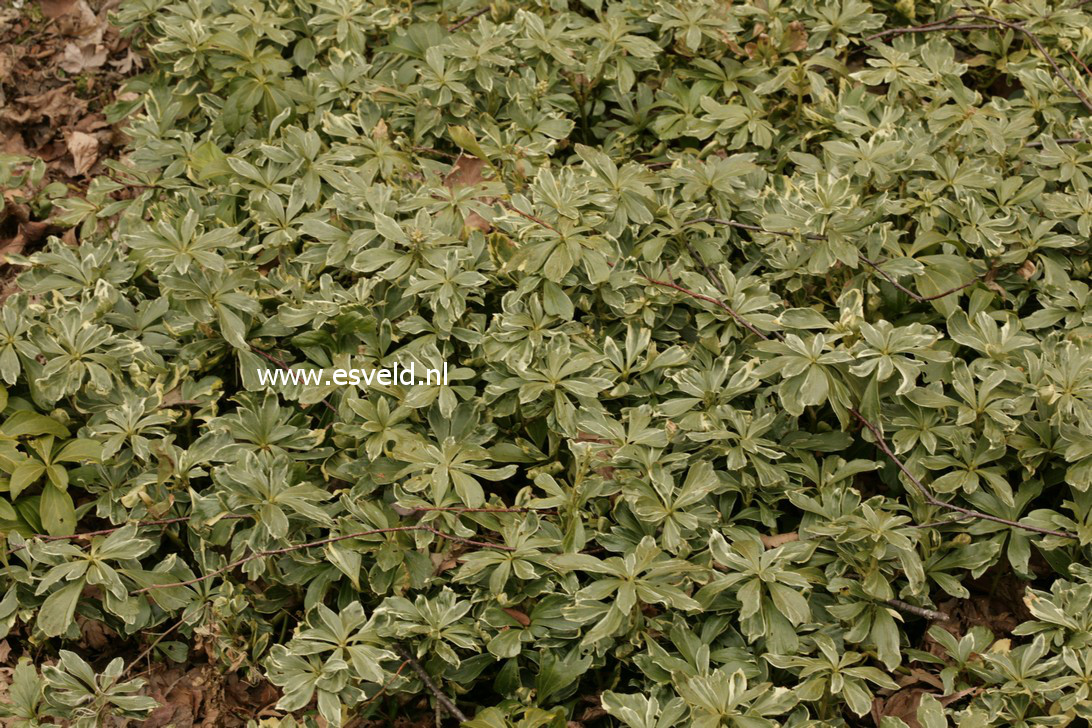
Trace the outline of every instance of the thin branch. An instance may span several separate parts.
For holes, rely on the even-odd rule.
[[[931,620],[936,621],[947,621],[951,618],[944,612],[929,609],[913,605],[898,599],[889,599],[884,602],[893,608]]]
[[[736,322],[757,336],[763,339],[770,338],[750,323],[740,314],[727,304],[719,299],[701,294],[669,281],[658,280],[642,274],[637,274],[643,279],[652,284],[678,291],[692,298],[710,303],[717,306],[728,313]]]
[[[135,522],[98,530],[65,535],[32,534],[29,538],[48,542],[64,540],[80,540],[113,533],[129,525],[135,525],[139,527],[168,525],[191,520],[195,516],[182,516],[156,520]],[[220,520],[229,520],[250,518],[250,515],[226,515]],[[24,543],[7,553],[12,554],[27,547]]]
[[[1021,33],[1032,42],[1048,62],[1056,75],[1078,98],[1088,111],[1092,112],[1092,103],[1085,94],[1076,87],[1062,71],[1056,60],[1049,52],[1035,34],[1025,28],[1022,23],[1014,23],[978,13],[968,13],[969,17],[997,24],[1001,26]]]
[[[926,302],[936,300],[966,289],[981,279],[982,275],[976,277],[960,285],[937,294],[930,296],[922,296],[898,283],[896,279],[881,269],[880,264],[863,255],[857,253],[860,259],[875,270],[896,288],[909,296],[917,302]],[[720,218],[706,217],[687,221],[686,225],[705,222],[723,225],[752,232],[787,237],[798,237],[796,232],[768,230],[758,226]],[[823,241],[827,240],[827,236],[813,233],[802,233],[802,237],[809,240]]]
[[[397,669],[392,677],[384,683],[376,694],[361,704],[357,710],[358,713],[381,696],[397,679],[406,666],[411,663],[408,659],[403,661],[401,665]]]
[[[440,690],[427,672],[413,656],[409,649],[401,644],[396,644],[395,649],[411,666],[425,685],[433,694],[440,705],[453,717],[462,722],[466,722],[468,718],[452,701],[449,697]]]
[[[938,31],[961,30],[991,30],[996,29],[996,25],[985,23],[970,23],[961,25],[944,21],[935,21],[935,22],[922,25],[891,29],[874,34],[865,38],[866,42],[890,36]]]
[[[447,32],[455,32],[490,10],[490,6],[488,4],[487,6],[477,11],[447,28]]]
[[[687,241],[686,246],[691,255],[695,260],[702,267],[705,272],[707,277],[711,283],[722,295],[726,295],[726,290],[719,278],[706,263],[689,241]]]
[[[1066,138],[1056,138],[1051,141],[1061,145],[1075,144],[1090,141],[1088,137],[1070,137]],[[1039,141],[1026,143],[1024,148],[1042,148],[1045,144]]]
[[[1092,78],[1092,71],[1089,67],[1072,49],[1068,49],[1068,52],[1072,58],[1082,66],[1089,77]]]
[[[519,215],[555,233],[560,235],[560,231],[554,226],[542,219],[520,210],[508,202],[500,199],[499,204],[506,209]]]
[[[786,237],[797,237],[799,234],[789,231],[780,231],[768,230],[759,226],[739,222],[734,220],[712,217],[704,217],[686,221],[683,225],[687,225],[705,222],[728,226],[739,229],[772,235]],[[812,233],[802,233],[800,235],[806,239],[820,241],[824,241],[828,238],[824,235]]]
[[[130,662],[128,667],[126,667],[121,676],[122,678],[129,674],[130,670],[144,658],[149,655],[162,640],[175,631],[185,623],[185,619],[179,619],[174,625],[156,637],[156,639],[132,661]],[[152,664],[149,661],[149,669]]]
[[[1024,35],[1043,56],[1051,67],[1055,76],[1061,80],[1085,107],[1088,111],[1092,112],[1092,102],[1063,72],[1054,56],[1048,51],[1036,34],[1027,29],[1022,22],[1012,22],[980,13],[964,12],[957,13],[942,20],[915,26],[885,30],[867,37],[865,41],[877,40],[892,35],[954,30],[994,29],[985,24],[993,24],[994,28],[1005,28]],[[953,23],[966,20],[976,20],[981,22],[961,25],[954,25]]]
[[[274,357],[263,351],[251,345],[250,350],[271,362],[279,366],[285,371],[291,371],[290,367],[283,361]],[[331,413],[337,414],[337,410],[329,403],[327,399],[323,398],[321,401]]]
[[[461,155],[446,152],[429,147],[419,146],[414,146],[409,149],[415,152],[426,154],[431,154],[453,160],[457,160]]]
[[[938,520],[920,524],[911,524],[907,527],[918,529],[932,528],[959,523],[968,519],[970,517],[963,515],[959,515],[951,518]]]
[[[479,507],[475,508],[467,507],[425,507],[403,506],[399,505],[398,509],[407,513],[420,512],[441,512],[466,513],[557,513],[557,508],[510,507]]]
[[[426,531],[441,538],[468,545],[505,551],[514,551],[515,548],[506,545],[472,540],[446,533],[427,525],[412,525],[372,529],[318,540],[277,549],[269,549],[253,553],[199,577],[185,581],[165,584],[156,584],[131,592],[134,595],[159,589],[190,586],[207,580],[234,569],[256,559],[285,554],[304,549],[321,546],[346,540],[382,534],[417,531]]]
[[[882,269],[878,263],[858,253],[858,257],[864,262],[871,267],[897,289],[911,297],[914,300],[918,302],[927,302],[939,299],[963,290],[973,285],[981,279],[985,274],[977,276],[962,284],[937,294],[930,296],[922,296],[898,283],[896,279]]]
[[[867,419],[856,408],[849,408],[849,412],[871,432],[877,446],[913,484],[928,504],[954,511],[976,518],[993,522],[1038,533],[1071,539],[1077,539],[1075,535],[1066,532],[1042,528],[955,505],[939,499],[913,474],[896,454],[891,450],[878,427]]]

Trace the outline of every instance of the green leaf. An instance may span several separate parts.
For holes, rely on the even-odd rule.
[[[77,519],[74,505],[71,495],[52,484],[47,484],[42,491],[40,506],[41,522],[47,533],[52,536],[70,535],[74,533]]]
[[[49,638],[63,635],[74,622],[75,611],[84,587],[84,579],[79,579],[67,584],[49,595],[42,604],[38,611],[36,622],[36,627]]]
[[[36,482],[45,472],[46,468],[41,462],[28,458],[19,464],[11,474],[9,486],[10,492],[13,498],[18,496],[23,490]]]

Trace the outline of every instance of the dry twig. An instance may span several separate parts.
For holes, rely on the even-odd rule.
[[[403,645],[399,644],[395,647],[399,653],[411,666],[425,685],[433,694],[440,705],[453,717],[462,722],[466,722],[468,718],[451,700],[447,695],[443,693],[431,678],[427,672],[413,656],[410,650]]]
[[[1085,107],[1088,111],[1092,112],[1092,102],[1062,71],[1056,59],[1046,48],[1037,35],[1026,28],[1023,22],[1012,22],[975,12],[959,12],[944,19],[919,25],[885,30],[865,38],[866,42],[894,35],[955,30],[988,30],[1002,28],[1011,30],[1024,36],[1034,45],[1051,67],[1055,76],[1064,83]],[[975,23],[956,24],[965,21],[980,21]]]
[[[98,530],[64,535],[32,534],[30,538],[48,542],[64,540],[79,540],[86,539],[96,536],[111,534],[129,525],[135,525],[140,527],[167,525],[193,520],[194,516],[183,516],[163,519],[121,524],[121,525]],[[250,518],[250,515],[232,515],[223,516],[222,520],[230,520]],[[26,548],[25,544],[15,548],[7,553],[12,554]]]
[[[906,294],[918,302],[926,302],[940,299],[969,287],[982,278],[982,274],[960,285],[931,296],[923,296],[900,284],[894,277],[882,270],[879,263],[859,253],[858,257],[865,263],[871,267],[898,290]],[[705,222],[723,225],[752,232],[785,237],[796,237],[797,233],[786,231],[780,231],[768,230],[758,226],[720,218],[706,217],[687,221],[686,225]],[[826,236],[813,233],[804,233],[799,234],[806,239],[820,241],[827,240]]]
[[[190,586],[202,582],[229,571],[256,559],[289,553],[303,549],[321,546],[346,540],[382,534],[417,531],[425,531],[444,539],[468,545],[505,551],[514,551],[514,548],[506,545],[472,540],[446,533],[427,525],[411,525],[373,529],[327,538],[277,549],[271,549],[255,552],[201,576],[185,581],[163,584],[156,584],[131,592],[135,595],[159,589]]]
[[[447,28],[447,32],[455,32],[490,10],[490,6],[489,5],[475,12],[452,25]]]
[[[943,612],[929,609],[913,605],[898,599],[889,599],[884,602],[893,608],[931,620],[936,621],[947,621],[950,619],[949,615]]]
[[[929,505],[947,509],[972,517],[1046,535],[1075,539],[1074,535],[1061,531],[1042,528],[955,505],[939,499],[915,476],[888,446],[879,429],[855,408],[849,408],[849,412],[865,426],[873,435],[879,448],[912,482]],[[727,312],[744,327],[763,340],[768,340],[773,337],[784,341],[783,335],[775,331],[767,335],[748,322],[734,309],[719,299],[701,294],[683,287],[671,281],[658,280],[638,274],[643,279],[656,285],[679,291],[694,299],[714,304]],[[796,236],[795,232],[769,231],[758,226],[717,218],[699,218],[686,223],[711,222],[756,232],[785,236]],[[935,300],[962,290],[972,284],[973,281],[930,297],[922,297],[912,294],[918,301]],[[538,218],[518,210],[505,203],[501,204],[530,220],[557,232],[555,228]],[[806,239],[824,239],[826,237],[812,233],[804,233]]]

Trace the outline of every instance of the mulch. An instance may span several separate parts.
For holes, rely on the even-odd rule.
[[[119,157],[127,140],[119,122],[107,120],[110,105],[128,99],[121,85],[145,66],[145,61],[109,19],[120,0],[15,0],[10,6],[0,7],[0,164],[23,173],[37,160],[45,164],[45,175],[34,183],[0,185],[0,301],[13,291],[11,279],[16,271],[6,263],[6,256],[28,254],[40,248],[50,235],[62,236],[66,231],[56,220],[55,198],[83,194],[92,178],[104,171],[103,162]],[[64,239],[72,245],[77,241],[74,229]]]

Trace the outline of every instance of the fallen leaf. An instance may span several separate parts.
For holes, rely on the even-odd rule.
[[[802,22],[798,20],[793,20],[788,26],[783,38],[783,45],[787,46],[787,50],[791,52],[796,52],[805,50],[808,45],[808,35]]]
[[[21,156],[28,156],[29,152],[26,147],[21,135],[17,132],[13,132],[6,137],[0,147],[3,153]]]
[[[58,233],[61,229],[47,222],[30,220],[30,209],[25,205],[8,202],[0,213],[0,231],[8,230],[15,232],[9,237],[4,237],[5,233],[0,232],[0,264],[6,263],[6,255],[18,255],[23,253],[28,246],[35,244],[49,235]]]
[[[69,73],[77,75],[89,70],[101,67],[107,61],[107,53],[104,47],[91,44],[79,46],[71,42],[66,44],[62,59],[59,63],[60,67]]]
[[[83,641],[86,646],[96,651],[101,650],[107,645],[117,638],[117,634],[108,626],[102,622],[95,620],[85,618],[81,615],[77,615],[77,621],[80,627],[81,635]]]
[[[74,130],[67,138],[68,149],[72,156],[75,169],[77,175],[82,175],[89,171],[98,159],[99,142],[95,136]]]
[[[63,36],[83,38],[82,44],[99,45],[102,41],[108,24],[98,17],[85,0],[77,0],[74,7],[57,19],[56,27]]]
[[[766,549],[771,549],[776,548],[785,544],[799,540],[799,536],[797,532],[789,532],[789,533],[770,535],[759,535]]]
[[[110,61],[111,65],[121,74],[128,74],[135,69],[139,69],[143,67],[143,60],[129,48],[126,53],[122,58]]]
[[[1017,272],[1024,280],[1028,280],[1033,277],[1036,271],[1036,266],[1035,262],[1029,259],[1024,262]]]
[[[923,689],[917,688],[898,690],[886,699],[877,697],[873,701],[871,716],[875,725],[879,726],[884,717],[891,717],[900,719],[910,728],[922,728],[917,718],[917,711],[923,694],[927,692]]]
[[[970,695],[975,695],[981,692],[984,689],[980,687],[971,687],[946,696],[938,698],[938,702],[943,706],[946,707],[952,703]]]
[[[524,627],[530,626],[531,622],[530,618],[523,612],[517,609],[511,608],[503,608],[503,611],[518,622]]]
[[[39,0],[39,5],[44,16],[50,19],[57,19],[71,12],[76,8],[78,0]]]
[[[11,647],[7,640],[2,640],[0,643],[0,663],[6,663],[11,651]]]
[[[18,124],[34,123],[48,117],[53,126],[58,126],[58,120],[64,120],[77,111],[82,112],[87,103],[70,95],[72,88],[71,83],[42,93],[17,98],[14,103],[9,103],[0,109],[0,120]]]
[[[459,155],[452,169],[444,179],[444,185],[451,189],[460,186],[470,186],[478,184],[484,180],[482,173],[485,167],[484,161],[471,156]]]
[[[467,155],[459,155],[452,170],[444,179],[444,186],[453,189],[460,186],[474,186],[485,180],[482,175],[485,165],[483,160]],[[469,228],[487,232],[491,229],[491,224],[476,212],[470,212],[466,217],[465,226]]]

